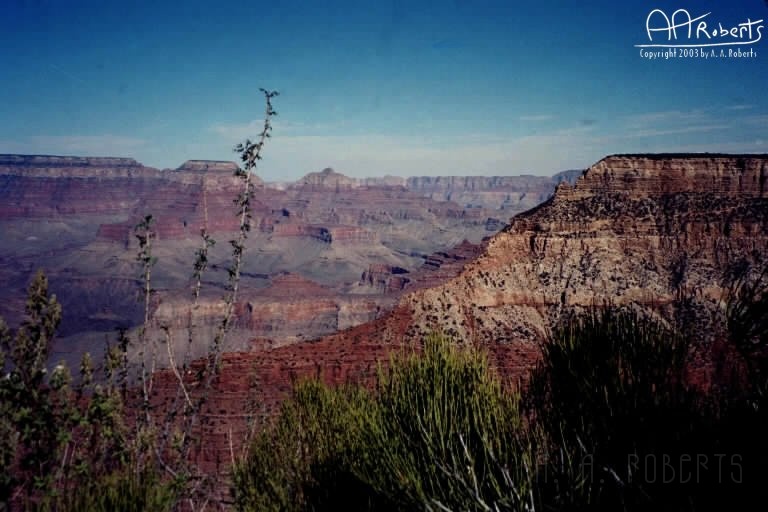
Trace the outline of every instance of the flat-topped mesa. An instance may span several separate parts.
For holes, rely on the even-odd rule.
[[[347,189],[360,187],[360,185],[357,179],[349,177],[335,171],[331,168],[326,168],[319,172],[313,172],[308,174],[294,183],[291,187],[305,187],[331,189]]]
[[[66,156],[42,155],[0,154],[0,165],[30,166],[49,167],[80,166],[141,166],[134,158],[110,157],[88,157]]]
[[[238,166],[235,162],[229,161],[201,160],[188,160],[178,167],[177,171],[209,172],[225,172],[233,175],[237,170]]]
[[[559,199],[570,199],[585,198],[605,193],[620,194],[642,197],[681,193],[714,194],[721,196],[733,196],[763,198],[768,197],[768,155],[681,154],[640,154],[636,155],[614,155],[604,158],[588,169],[577,181],[574,187],[559,187],[555,197]]]
[[[219,191],[228,190],[236,193],[235,190],[241,186],[239,179],[236,174],[239,168],[236,162],[228,161],[204,160],[189,160],[185,162],[174,171],[169,173],[169,177],[175,181],[191,184],[200,182],[202,179],[203,186],[209,191]],[[257,187],[264,187],[264,181],[253,172],[251,175],[251,183]]]
[[[406,187],[410,190],[438,201],[452,201],[464,207],[480,206],[491,209],[503,209],[514,213],[526,210],[535,206],[551,196],[556,182],[553,177],[545,176],[521,175],[523,176],[424,176],[408,178]]]
[[[7,175],[46,178],[70,177],[75,178],[110,177],[158,177],[162,175],[162,171],[144,165],[131,158],[105,157],[87,157],[36,155],[0,154],[0,175]]]
[[[374,177],[362,178],[358,181],[362,186],[371,187],[406,187],[407,183],[407,179],[399,176],[386,175],[382,177]]]
[[[552,178],[547,176],[522,175],[518,176],[428,176],[408,177],[407,182],[407,187],[412,190],[429,191],[441,191],[456,190],[454,191],[501,189],[514,190],[537,190],[550,184]]]

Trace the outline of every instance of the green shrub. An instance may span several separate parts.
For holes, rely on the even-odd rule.
[[[531,485],[534,461],[532,446],[527,437],[519,411],[517,396],[504,390],[497,376],[490,370],[486,357],[475,349],[459,347],[440,335],[426,338],[422,353],[393,358],[388,371],[382,371],[378,377],[376,410],[365,418],[364,441],[373,465],[362,468],[365,479],[405,510],[526,510],[531,506]]]
[[[542,360],[532,374],[528,396],[532,412],[556,449],[550,456],[553,463],[544,468],[546,478],[539,483],[542,498],[557,505],[600,507],[607,510],[624,509],[642,509],[662,505],[683,507],[697,491],[694,487],[701,482],[683,484],[681,477],[662,478],[660,471],[666,468],[665,460],[679,468],[678,462],[701,453],[713,453],[708,445],[713,438],[697,395],[686,383],[686,363],[690,342],[652,317],[631,310],[608,307],[571,317],[553,331],[548,342],[543,347]]]
[[[44,512],[166,512],[171,510],[177,498],[177,488],[171,483],[160,482],[158,475],[152,471],[137,472],[133,470],[124,469],[108,475],[92,475],[92,479],[83,481],[69,489],[60,490],[39,505],[31,509]]]
[[[764,264],[761,268],[756,268],[745,262],[740,262],[726,281],[726,320],[731,342],[745,359],[749,373],[749,380],[758,403],[765,404],[765,396],[768,392],[768,264]]]
[[[374,510],[378,506],[375,492],[364,482],[355,476],[353,469],[367,453],[361,443],[361,420],[372,408],[371,398],[363,389],[355,387],[341,389],[331,388],[315,381],[302,381],[295,386],[292,399],[283,403],[279,417],[270,426],[260,433],[252,444],[247,457],[236,466],[234,472],[234,496],[237,509],[250,511],[331,510]]]
[[[161,508],[159,498],[166,493],[156,474],[146,468],[138,478],[129,461],[136,456],[126,447],[123,402],[111,379],[107,379],[106,385],[93,384],[91,357],[86,353],[80,368],[81,382],[72,387],[72,376],[63,362],[49,370],[48,363],[52,341],[61,318],[61,308],[54,295],[49,296],[47,278],[40,270],[30,284],[26,309],[27,318],[13,336],[0,318],[0,360],[5,373],[0,378],[0,489],[0,509],[53,510],[169,510],[169,503]]]
[[[373,395],[359,388],[331,389],[313,381],[297,386],[292,400],[284,405],[276,424],[261,434],[235,472],[235,494],[238,510],[527,510],[532,504],[533,449],[527,439],[516,396],[505,392],[483,356],[474,350],[458,348],[443,337],[428,337],[422,353],[393,357],[388,370],[381,370]]]

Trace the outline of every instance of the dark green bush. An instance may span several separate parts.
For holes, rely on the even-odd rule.
[[[177,498],[177,490],[172,483],[161,482],[154,471],[137,472],[127,468],[108,475],[92,475],[92,480],[85,480],[68,489],[60,490],[39,505],[31,508],[40,512],[165,512],[171,510]]]
[[[90,355],[86,354],[80,368],[80,382],[73,387],[71,374],[62,362],[49,369],[48,362],[52,341],[61,318],[61,308],[54,295],[48,295],[48,280],[40,270],[30,284],[26,308],[27,318],[13,335],[0,318],[0,365],[3,369],[0,381],[0,509],[73,511],[78,510],[170,510],[166,486],[160,484],[158,475],[148,467],[138,473],[130,462],[135,456],[127,446],[123,402],[111,379],[103,384],[93,384]]]
[[[234,468],[234,496],[237,509],[250,511],[331,510],[375,510],[378,504],[387,503],[354,474],[354,468],[365,463],[366,449],[361,444],[361,420],[372,408],[371,398],[360,388],[333,389],[315,381],[302,381],[295,386],[292,399],[284,403],[279,416],[272,425],[261,432],[252,444],[247,457]]]
[[[733,418],[727,415],[737,410],[733,406],[715,407],[687,384],[687,361],[691,341],[651,317],[631,310],[608,307],[570,318],[554,331],[544,347],[542,360],[532,375],[528,397],[529,408],[556,448],[550,454],[552,464],[545,466],[538,486],[544,505],[609,510],[712,510],[715,504],[739,502],[737,487],[744,467],[745,446],[734,441]]]
[[[761,396],[768,393],[768,264],[756,269],[747,263],[743,262],[734,268],[726,283],[726,320],[731,341],[745,359],[749,373],[750,384],[757,395]]]

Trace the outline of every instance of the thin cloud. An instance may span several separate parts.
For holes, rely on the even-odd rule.
[[[648,129],[631,132],[619,137],[622,138],[641,138],[661,136],[681,134],[708,132],[727,129],[730,127],[724,124],[716,124],[712,125],[689,126],[665,129]]]
[[[26,137],[19,139],[0,141],[0,152],[35,154],[69,154],[85,156],[133,156],[133,152],[146,146],[147,142],[145,139],[116,135],[106,134],[104,135],[71,135],[63,136],[41,135]]]
[[[740,121],[750,125],[758,125],[764,128],[768,125],[768,115],[756,115],[754,116],[750,116]]]
[[[741,111],[753,109],[755,105],[745,104],[737,104],[735,105],[727,106],[725,110]]]
[[[664,111],[630,115],[624,118],[628,126],[639,127],[662,123],[671,123],[692,122],[704,119],[706,118],[706,113],[700,110],[688,111]]]
[[[622,129],[615,135],[609,135],[605,138],[614,140],[627,139],[639,139],[673,135],[679,135],[714,132],[726,130],[733,128],[730,118],[722,115],[714,115],[709,111],[703,110],[681,111],[673,110],[625,116]]]
[[[537,115],[524,115],[519,117],[519,120],[525,122],[537,122],[548,121],[554,119],[554,116],[546,114],[541,114]]]

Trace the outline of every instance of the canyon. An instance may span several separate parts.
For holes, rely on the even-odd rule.
[[[209,411],[209,442],[197,457],[210,471],[225,465],[229,433],[245,434],[248,418],[269,417],[289,395],[293,382],[304,377],[319,377],[328,383],[369,382],[394,353],[418,348],[420,339],[429,332],[443,332],[463,343],[471,343],[487,351],[492,365],[510,384],[524,379],[539,357],[539,347],[558,320],[573,311],[607,303],[634,307],[694,333],[697,340],[691,355],[691,377],[706,386],[720,362],[730,362],[723,346],[725,331],[723,312],[729,272],[742,265],[765,266],[768,253],[768,156],[764,155],[619,155],[606,157],[585,171],[573,186],[562,182],[548,201],[514,217],[509,225],[485,241],[477,255],[466,260],[455,275],[403,294],[391,311],[373,320],[313,341],[225,355]],[[179,385],[169,371],[160,374],[155,403],[163,405]],[[377,282],[375,271],[367,279]],[[243,404],[252,404],[244,415]]]
[[[318,377],[329,383],[370,382],[393,354],[416,349],[424,336],[435,331],[483,348],[507,384],[522,382],[536,362],[548,332],[567,314],[597,305],[614,304],[636,308],[695,333],[698,340],[691,356],[692,379],[706,386],[727,354],[723,313],[730,274],[746,265],[765,266],[768,253],[768,155],[655,154],[607,156],[582,172],[567,172],[554,177],[484,178],[443,177],[354,179],[324,168],[293,183],[257,183],[253,201],[253,223],[233,329],[203,414],[204,440],[194,458],[205,471],[222,473],[254,425],[274,415],[298,378]],[[18,320],[24,304],[23,291],[32,272],[42,265],[51,277],[51,288],[64,304],[65,320],[54,353],[76,367],[75,356],[87,351],[99,355],[116,325],[135,326],[141,321],[134,226],[147,213],[154,215],[156,238],[150,338],[167,329],[178,354],[184,353],[190,328],[200,343],[184,357],[201,356],[221,317],[229,240],[237,228],[231,201],[239,189],[232,162],[189,161],[176,170],[156,170],[129,159],[0,156],[0,226],[4,243],[0,255],[0,277],[4,282],[0,314]],[[191,313],[191,257],[200,246],[199,231],[204,224],[219,242],[213,247],[199,306]],[[168,409],[178,395],[178,377],[168,369],[157,372],[151,400],[156,408]],[[194,395],[194,371],[185,377]]]
[[[85,351],[101,355],[106,342],[114,341],[116,328],[134,328],[143,320],[135,227],[145,215],[153,215],[154,255],[151,336],[158,336],[167,328],[178,351],[187,351],[190,329],[195,340],[189,357],[202,356],[219,319],[230,254],[229,243],[239,227],[233,202],[240,190],[235,163],[191,159],[176,169],[155,170],[129,158],[46,156],[42,155],[0,155],[0,277],[5,285],[0,290],[0,314],[15,326],[22,320],[26,285],[39,267],[45,270],[65,313],[54,348],[54,359],[64,358],[72,368]],[[552,177],[528,176],[494,177],[350,178],[327,168],[290,183],[267,183],[253,176],[252,222],[235,320],[227,349],[240,351],[307,341],[381,317],[408,291],[432,286],[453,276],[480,251],[483,240],[505,226],[511,216],[549,198],[559,182],[576,179],[574,170]],[[199,301],[190,317],[193,262],[203,226],[218,243],[211,249]]]

